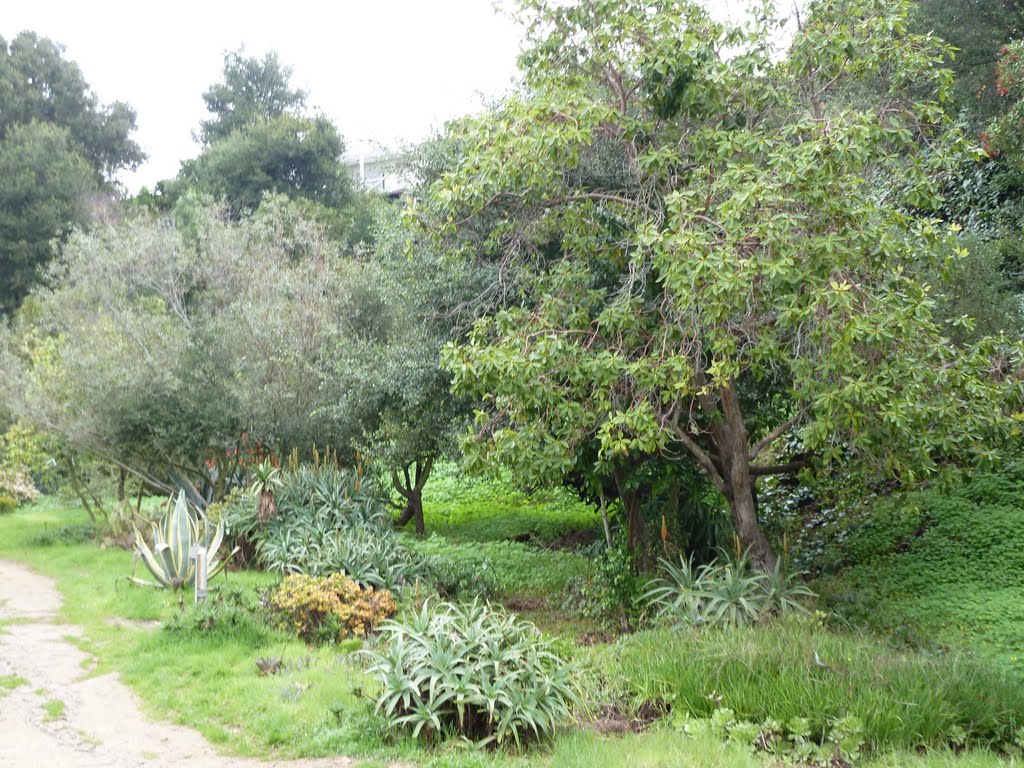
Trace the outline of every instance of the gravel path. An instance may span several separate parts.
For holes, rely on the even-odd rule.
[[[151,720],[139,711],[136,696],[113,674],[88,676],[95,660],[68,640],[82,635],[82,628],[56,622],[61,600],[53,581],[14,563],[0,559],[0,620],[16,620],[0,628],[0,768],[152,768],[188,765],[233,768],[346,768],[355,764],[350,758],[284,761],[263,761],[220,756],[196,730]],[[1,685],[5,676],[16,676],[28,680],[9,691]],[[63,713],[47,712],[45,704],[56,700],[64,703]]]

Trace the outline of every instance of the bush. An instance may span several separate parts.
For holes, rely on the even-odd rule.
[[[834,724],[850,716],[862,724],[861,734],[868,749],[935,747],[1010,747],[1024,720],[1024,687],[1013,673],[970,656],[901,652],[862,636],[830,633],[809,617],[792,617],[786,620],[753,627],[702,630],[677,628],[640,632],[600,651],[595,663],[607,673],[612,694],[634,707],[671,709],[676,717],[711,718],[719,708],[731,710],[737,720],[762,725],[770,721],[786,724],[800,718],[807,719],[807,738],[820,744],[828,741]]]
[[[0,514],[6,514],[14,511],[18,504],[17,500],[11,496],[7,495],[0,495]]]
[[[0,468],[0,495],[12,497],[18,504],[35,502],[38,498],[39,493],[28,474],[24,472]]]
[[[58,544],[65,545],[77,545],[94,541],[97,537],[98,531],[95,525],[90,521],[76,523],[69,523],[52,530],[45,526],[43,531],[31,537],[29,542],[32,547],[46,547]]]
[[[351,637],[362,638],[367,636],[379,622],[393,614],[396,607],[390,591],[384,589],[376,590],[360,586],[339,572],[325,577],[317,577],[304,574],[291,574],[269,595],[268,604],[275,626],[294,633],[308,642],[335,642]]]
[[[302,573],[320,576],[341,572],[363,586],[395,588],[411,581],[422,573],[422,565],[399,541],[391,525],[389,514],[383,503],[373,495],[358,474],[325,464],[315,467],[304,466],[280,475],[281,484],[276,493],[277,517],[259,522],[252,496],[242,496],[224,509],[231,531],[240,533],[255,545],[257,559],[268,570],[281,573]]]
[[[545,737],[567,719],[578,698],[571,670],[553,651],[551,646],[532,625],[492,609],[489,605],[477,602],[464,606],[441,602],[435,606],[426,604],[404,624],[385,621],[380,630],[391,637],[388,645],[381,653],[371,653],[371,672],[377,676],[383,688],[377,702],[377,711],[388,719],[392,727],[411,728],[414,737],[433,738],[458,736],[473,740],[480,746],[514,741],[518,745],[533,737]]]
[[[664,560],[660,561],[665,576],[653,581],[652,588],[644,596],[659,619],[679,624],[721,626],[743,626],[768,616],[807,611],[798,600],[815,596],[810,589],[794,581],[794,576],[781,573],[781,561],[771,573],[750,570],[745,553],[737,560],[716,561],[695,568],[691,559],[680,558],[679,566]]]
[[[473,563],[439,554],[434,554],[425,558],[424,562],[426,577],[441,597],[449,599],[454,598],[493,598],[498,592],[498,581],[492,563],[486,559],[479,563]]]

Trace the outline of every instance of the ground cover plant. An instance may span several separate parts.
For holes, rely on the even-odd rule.
[[[832,558],[847,565],[819,582],[828,606],[850,621],[918,645],[968,646],[1024,671],[1024,603],[1020,600],[1024,585],[1024,462],[1014,461],[995,470],[976,473],[960,481],[874,500],[870,515],[851,526],[839,546],[832,547]]]
[[[568,488],[545,488],[529,495],[515,484],[509,475],[487,478],[464,474],[454,462],[435,467],[423,494],[424,504],[430,507],[431,530],[455,541],[529,541],[543,545],[549,545],[563,541],[574,534],[585,534],[582,541],[593,541],[601,529],[600,515],[593,505],[583,502],[573,490]]]
[[[267,597],[267,606],[272,615],[274,625],[284,631],[292,632],[308,642],[337,642],[351,637],[364,638],[382,621],[395,613],[396,604],[389,590],[361,586],[338,572],[322,578],[296,572],[287,576]]]

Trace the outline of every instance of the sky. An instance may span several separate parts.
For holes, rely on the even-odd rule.
[[[487,101],[506,93],[513,84],[521,31],[512,20],[495,12],[489,0],[318,0],[289,0],[282,2],[219,0],[142,3],[132,0],[5,0],[0,16],[0,35],[7,41],[26,29],[65,45],[65,58],[75,61],[102,104],[123,100],[136,110],[138,128],[135,137],[150,158],[136,171],[119,177],[131,193],[177,174],[180,162],[199,153],[192,135],[206,115],[201,92],[222,78],[224,54],[244,47],[246,55],[260,57],[272,49],[293,72],[292,84],[308,92],[307,104],[335,121],[352,154],[421,140],[450,118],[480,110]]]

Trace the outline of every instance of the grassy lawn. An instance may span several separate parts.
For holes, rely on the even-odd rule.
[[[124,549],[61,541],[77,539],[74,527],[84,522],[82,513],[48,500],[0,518],[0,554],[55,578],[65,602],[60,619],[86,627],[83,647],[98,658],[97,674],[116,669],[139,694],[151,715],[195,727],[226,752],[267,757],[347,755],[367,758],[371,766],[397,758],[428,766],[467,768],[474,766],[648,766],[774,766],[778,760],[706,729],[691,729],[684,710],[704,715],[714,709],[716,698],[746,720],[810,717],[813,728],[843,714],[856,714],[872,728],[875,757],[862,765],[919,767],[1018,766],[1020,762],[985,751],[954,754],[941,747],[946,720],[959,715],[1004,722],[1007,709],[1019,708],[1024,693],[1000,689],[1004,679],[953,660],[940,660],[887,650],[868,640],[836,635],[809,622],[702,636],[662,630],[637,633],[608,646],[578,647],[565,640],[565,648],[587,672],[596,711],[611,703],[627,711],[653,704],[671,713],[639,734],[605,736],[588,728],[572,728],[522,754],[503,750],[483,754],[459,743],[426,749],[406,737],[394,737],[374,715],[367,694],[374,689],[353,649],[354,643],[314,649],[266,627],[231,627],[203,634],[161,628],[154,623],[181,624],[184,595],[136,587],[118,579],[132,571],[132,555]],[[585,557],[502,541],[475,547],[451,530],[413,545],[465,559],[488,552],[501,570],[517,571],[504,585],[509,590],[548,596],[560,580],[585,572]],[[277,580],[265,573],[235,572],[215,583],[259,591]],[[983,688],[994,694],[1002,714],[962,699]],[[269,657],[282,659],[281,673],[260,676],[256,660]],[[933,711],[933,717],[905,718],[907,708],[919,714]],[[20,682],[4,679],[0,688],[8,691]],[[815,668],[814,651],[830,671]]]

